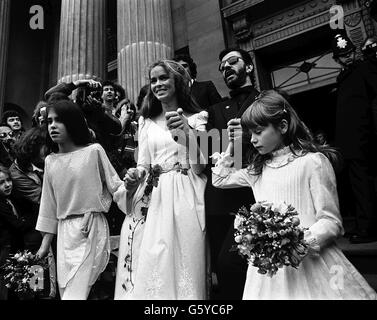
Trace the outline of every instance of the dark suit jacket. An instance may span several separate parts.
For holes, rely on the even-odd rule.
[[[241,188],[224,190],[213,187],[212,180],[211,164],[209,164],[205,171],[208,178],[205,195],[206,209],[206,215],[228,215],[232,212],[236,213],[241,206],[254,202],[251,188]],[[211,106],[209,109],[209,118],[207,128],[208,131],[214,128],[221,130],[227,128],[227,123],[232,119],[241,117],[243,113],[254,101],[259,92],[250,86],[251,87],[242,88],[242,91],[238,94],[227,100]],[[247,153],[250,148],[250,140],[243,142],[243,158],[246,166]],[[218,142],[222,145],[222,139]],[[211,155],[214,152],[210,151]],[[222,152],[227,150],[221,150]]]
[[[336,123],[336,146],[339,147],[341,152],[346,159],[365,159],[370,157],[377,149],[376,145],[377,111],[376,99],[377,95],[377,63],[371,63],[369,61],[357,64],[352,67],[352,68],[342,71],[338,77],[338,93]]]
[[[0,197],[0,247],[9,246],[14,250],[20,250],[24,248],[24,244],[23,239],[25,234],[34,229],[35,224],[29,219],[25,216],[25,212],[32,209],[29,207],[30,203],[26,202],[21,202],[11,198],[10,199],[17,212],[19,216],[15,216],[10,205],[7,203],[7,199],[3,197]]]
[[[194,82],[191,88],[191,94],[192,96],[199,105],[202,108],[206,110],[212,105],[218,103],[222,101],[222,97],[221,97],[212,81],[201,81],[203,82],[194,81]]]

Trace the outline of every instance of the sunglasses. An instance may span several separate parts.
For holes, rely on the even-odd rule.
[[[233,65],[237,63],[240,60],[242,60],[242,58],[237,56],[233,56],[231,57],[226,60],[221,62],[219,66],[219,71],[222,72],[223,72],[225,68],[225,64],[228,63],[229,65]]]
[[[11,137],[11,138],[15,136],[14,132],[12,131],[8,131],[10,132],[6,132],[0,133],[0,138],[3,139],[7,137],[7,136]]]

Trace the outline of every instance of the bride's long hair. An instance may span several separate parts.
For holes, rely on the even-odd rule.
[[[148,72],[149,81],[152,69],[158,66],[162,67],[166,71],[168,75],[174,77],[175,88],[175,92],[177,99],[178,105],[186,112],[191,114],[198,113],[202,110],[196,102],[191,95],[190,77],[186,70],[178,63],[174,61],[168,60],[161,60],[154,63],[149,67]],[[141,115],[145,118],[152,118],[158,116],[162,111],[162,106],[160,101],[156,98],[151,90],[151,85],[149,83],[148,90],[141,109]]]

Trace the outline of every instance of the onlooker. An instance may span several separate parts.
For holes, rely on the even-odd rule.
[[[14,133],[9,126],[5,125],[0,125],[0,165],[2,165],[8,168],[10,167],[14,159],[13,150],[13,146],[15,142]]]
[[[137,108],[137,110],[139,110],[141,109],[145,98],[148,93],[149,87],[148,83],[147,85],[146,83],[140,90],[137,100],[136,104]]]
[[[344,170],[348,176],[355,204],[356,226],[355,234],[349,239],[353,243],[360,243],[377,241],[377,203],[373,177],[375,170],[376,143],[376,121],[373,121],[373,117],[376,113],[376,104],[373,103],[377,96],[377,75],[376,68],[372,69],[365,63],[357,63],[355,57],[355,47],[347,35],[339,32],[334,38],[332,44],[334,60],[338,62],[343,68],[337,79],[338,87],[335,146],[339,148],[344,158]]]
[[[0,265],[3,265],[9,254],[15,253],[20,250],[24,249],[23,237],[23,233],[28,230],[33,229],[33,225],[26,221],[23,215],[26,209],[29,209],[26,203],[15,201],[12,197],[12,182],[9,171],[6,167],[0,166]],[[7,288],[5,288],[3,276],[0,274],[0,300],[7,300],[8,296]]]
[[[46,109],[48,105],[49,104],[45,101],[41,101],[39,102],[38,102],[33,112],[32,119],[32,127],[38,127],[43,125],[45,120],[46,113]]]
[[[18,140],[25,130],[23,128],[20,114],[17,111],[12,110],[4,112],[2,119],[2,125],[6,125],[10,127],[14,134],[15,141],[16,140]]]
[[[197,73],[197,66],[191,57],[187,55],[180,55],[174,56],[174,60],[182,65],[186,70],[189,74],[191,78],[191,94],[200,107],[207,110],[211,105],[218,103],[222,101],[222,97],[221,97],[212,81],[196,81]]]

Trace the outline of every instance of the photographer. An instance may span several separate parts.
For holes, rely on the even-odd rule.
[[[83,80],[79,80],[69,83],[61,83],[50,89],[45,94],[46,101],[51,102],[64,99],[68,99],[74,90],[78,89],[75,101],[81,108],[85,115],[89,127],[94,133],[95,140],[103,146],[111,161],[113,157],[109,154],[113,150],[114,142],[114,135],[118,135],[122,132],[122,127],[120,122],[107,107],[102,104],[101,99],[103,95],[101,83],[92,79],[85,79]],[[114,167],[118,166],[118,163],[113,163]]]

